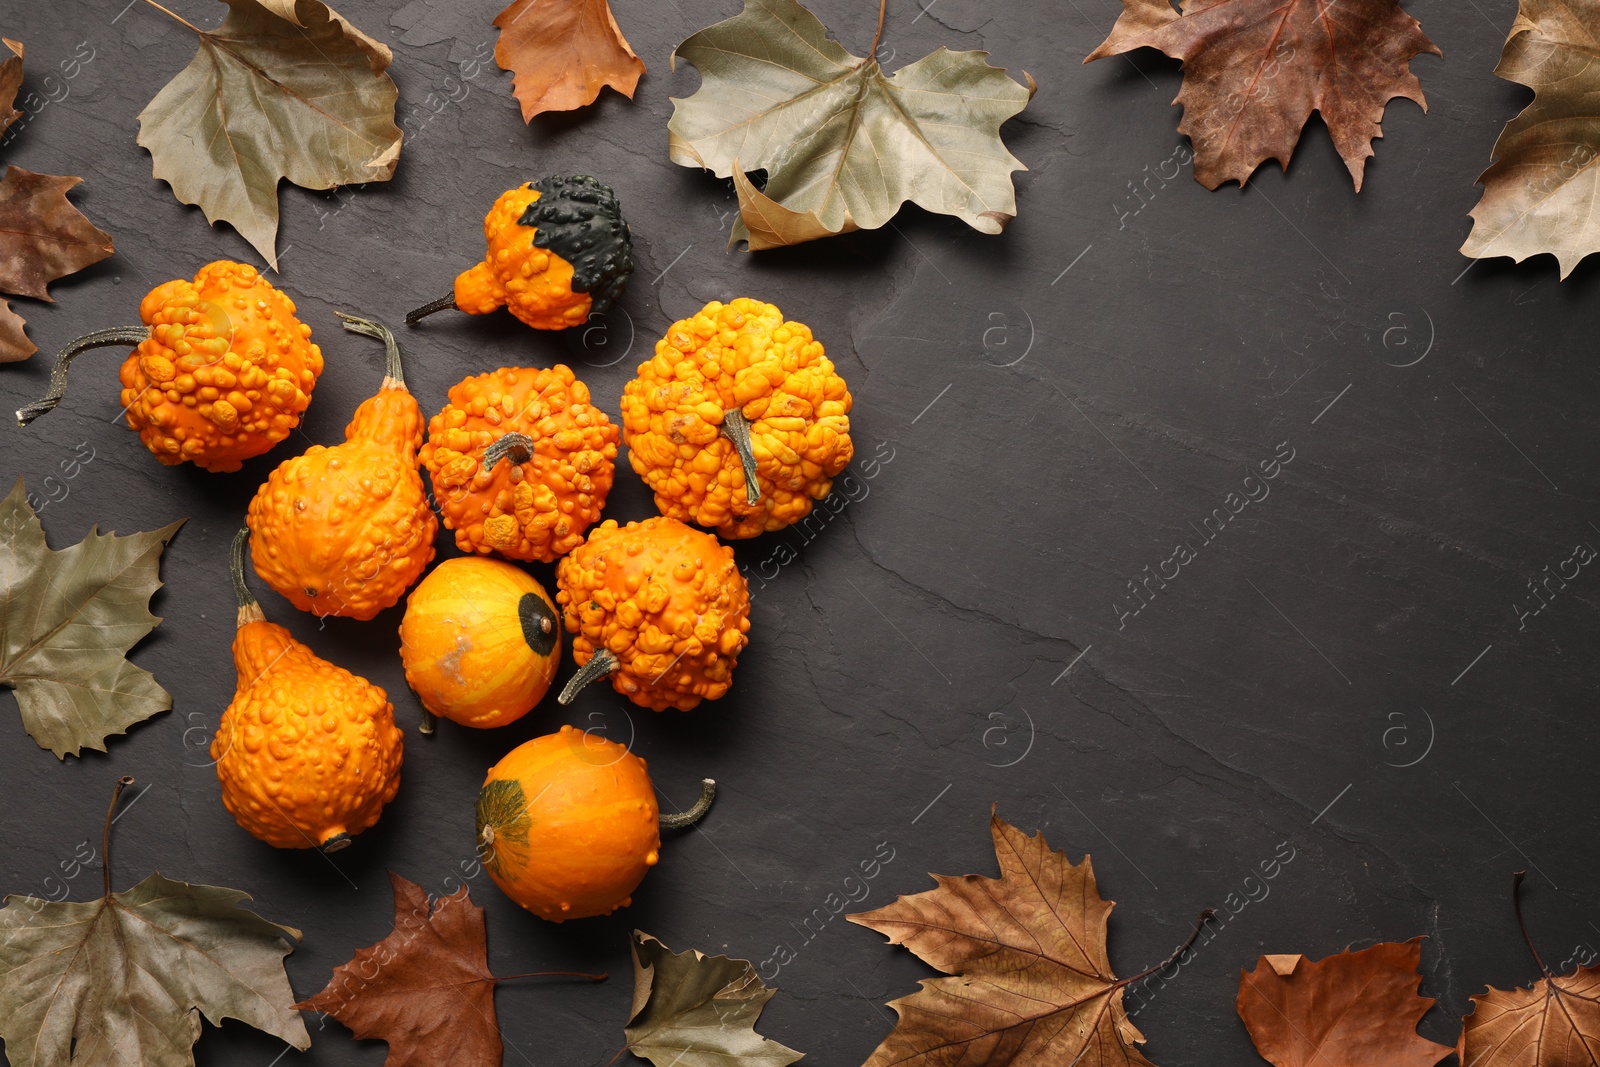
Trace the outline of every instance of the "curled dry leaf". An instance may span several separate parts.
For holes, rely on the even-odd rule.
[[[0,299],[0,363],[15,362],[26,359],[38,350],[28,337],[25,331],[25,320],[13,311],[8,301]]]
[[[517,0],[495,17],[494,25],[502,30],[494,54],[500,68],[514,72],[513,89],[526,122],[542,112],[571,110],[592,103],[606,85],[631,98],[646,67],[629,46],[605,0]]]
[[[0,37],[0,41],[12,54],[0,61],[0,133],[23,115],[21,111],[15,108],[15,98],[22,82],[25,46],[21,42],[6,38]]]
[[[1314,962],[1299,954],[1263,955],[1252,972],[1241,971],[1237,1008],[1261,1057],[1277,1067],[1369,1067],[1380,1062],[1388,1067],[1432,1067],[1454,1049],[1419,1036],[1415,1026],[1436,1001],[1419,996],[1421,937],[1402,943],[1383,943],[1358,951],[1347,951]]]
[[[91,529],[83,541],[59,552],[50,549],[20,477],[11,493],[0,504],[0,685],[13,687],[25,727],[37,743],[62,758],[86,747],[105,752],[106,738],[171,707],[171,697],[149,673],[125,660],[126,651],[161,622],[146,606],[158,587],[160,555],[183,521],[155,531],[121,537]]]
[[[1479,178],[1485,193],[1471,213],[1475,223],[1461,253],[1472,258],[1508,256],[1518,261],[1546,252],[1558,258],[1561,276],[1564,280],[1585,256],[1600,250],[1600,215],[1593,207],[1600,195],[1600,51],[1600,0],[1522,0],[1495,74],[1535,90],[1535,100],[1505,126],[1493,149],[1495,161]]]
[[[1211,190],[1233,179],[1243,184],[1263,161],[1275,157],[1286,170],[1302,130],[1314,109],[1320,113],[1359,193],[1372,140],[1382,136],[1380,123],[1389,100],[1402,96],[1427,109],[1421,86],[1408,64],[1419,52],[1443,55],[1396,0],[1184,0],[1181,16],[1169,0],[1123,0],[1125,9],[1108,37],[1084,62],[1149,46],[1183,62],[1185,80],[1175,101],[1185,109],[1178,128],[1194,145],[1194,178]]]
[[[754,250],[886,224],[907,200],[934,212],[957,216],[984,233],[998,233],[1017,212],[1011,172],[1027,169],[1007,150],[999,135],[1000,125],[1024,109],[1032,91],[986,61],[984,52],[954,52],[942,48],[886,77],[876,58],[850,55],[811,12],[794,0],[746,0],[743,12],[688,37],[673,54],[699,69],[702,85],[690,98],[676,98],[669,126],[669,154],[676,164],[707,169],[726,179],[739,170],[766,170],[766,189],[758,195],[747,181],[740,187],[741,220],[735,223],[730,244],[747,239]]]
[[[114,254],[111,236],[96,227],[66,198],[66,191],[83,181],[80,177],[39,174],[11,165],[0,183],[0,290],[52,302],[46,287],[56,280]]]
[[[709,957],[695,950],[674,953],[655,937],[636,930],[631,937],[635,976],[634,1009],[625,1030],[628,1050],[660,1067],[785,1067],[804,1055],[756,1033],[754,1027],[765,1005],[777,991],[763,984],[749,961],[721,956]]]
[[[141,113],[139,143],[151,152],[154,176],[169,183],[180,202],[199,205],[210,222],[228,221],[277,269],[275,243],[279,214],[276,185],[283,178],[308,189],[327,189],[346,184],[388,180],[394,174],[402,135],[393,118],[398,89],[386,72],[392,53],[318,0],[228,0],[229,12],[217,30],[205,31],[179,18],[198,35],[199,48],[191,64],[171,80]]]
[[[1049,847],[1042,833],[1029,836],[992,814],[990,825],[1002,877],[933,875],[939,887],[848,919],[883,933],[950,977],[924,980],[920,991],[890,1003],[899,1017],[896,1027],[868,1060],[866,1067],[945,1067],[958,1063],[986,1064],[990,1067],[1153,1067],[1136,1046],[1146,1040],[1124,1012],[1123,987],[1175,962],[1192,943],[1193,937],[1167,961],[1137,976],[1116,979],[1107,953],[1107,921],[1114,904],[1099,897],[1089,857],[1076,865]]]

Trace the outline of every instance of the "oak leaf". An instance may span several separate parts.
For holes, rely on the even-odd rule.
[[[1395,0],[1183,0],[1181,15],[1168,0],[1123,0],[1125,8],[1107,39],[1084,62],[1152,46],[1184,64],[1184,81],[1176,100],[1185,109],[1178,129],[1193,142],[1195,179],[1211,190],[1233,179],[1243,185],[1262,162],[1275,157],[1285,171],[1312,110],[1319,112],[1359,191],[1387,103],[1400,96],[1427,108],[1420,84],[1408,65],[1418,53],[1443,54]]]
[[[802,1058],[803,1054],[757,1034],[753,1028],[776,989],[764,986],[749,961],[720,956],[710,957],[693,950],[675,954],[653,936],[634,930],[631,939],[635,976],[633,1011],[625,1030],[629,1051],[661,1067],[783,1067]]]
[[[226,1018],[235,1018],[303,1050],[311,1043],[302,1021],[289,1005],[293,999],[283,962],[301,932],[271,922],[241,906],[250,896],[235,889],[177,882],[155,872],[124,892],[110,892],[109,857],[105,857],[105,896],[92,902],[54,901],[9,895],[0,909],[0,1032],[11,1067],[138,1064],[142,1067],[194,1067],[192,1047],[202,1032],[201,1016],[219,1027]],[[120,780],[117,793],[133,779]]]
[[[113,255],[111,236],[96,227],[67,199],[65,193],[83,180],[79,177],[42,174],[11,165],[0,183],[0,291],[53,302],[46,289],[51,282]]]
[[[1593,209],[1600,192],[1600,51],[1600,3],[1595,0],[1523,0],[1494,73],[1502,78],[1528,86],[1536,92],[1533,102],[1506,124],[1493,149],[1494,163],[1478,178],[1485,192],[1471,214],[1475,222],[1461,253],[1472,258],[1507,256],[1519,261],[1544,252],[1558,258],[1561,278],[1565,279],[1585,256],[1600,250],[1600,214]]]
[[[519,102],[525,123],[541,112],[572,110],[593,102],[606,85],[631,98],[645,67],[623,36],[606,0],[517,0],[498,14],[493,24],[502,30],[494,54],[500,68],[514,72],[513,91]]]
[[[21,478],[0,505],[0,685],[13,687],[25,728],[38,744],[62,758],[88,748],[105,751],[107,737],[171,707],[171,697],[148,672],[127,661],[126,652],[162,620],[148,611],[148,601],[160,584],[159,565],[162,551],[184,520],[158,530],[122,536],[90,530],[84,540],[61,551],[50,550]]]
[[[0,41],[12,54],[0,61],[0,134],[24,114],[15,108],[15,98],[22,82],[25,47],[21,42],[0,36]]]
[[[1421,937],[1402,943],[1383,943],[1358,951],[1347,951],[1313,962],[1298,954],[1261,955],[1254,971],[1242,971],[1236,1008],[1261,1056],[1276,1067],[1369,1067],[1380,1062],[1388,1067],[1430,1067],[1455,1050],[1420,1036],[1415,1027],[1436,1001],[1418,995]]]
[[[746,239],[753,250],[887,224],[907,200],[931,211],[957,216],[984,233],[998,233],[1017,212],[1011,172],[1028,169],[1006,149],[999,126],[1025,108],[1032,91],[985,61],[987,53],[938,50],[886,77],[876,57],[857,58],[828,36],[827,27],[795,0],[747,0],[741,13],[691,35],[673,53],[698,68],[703,82],[693,96],[675,99],[669,127],[669,155],[676,164],[707,169],[726,179],[738,171],[766,170],[768,179],[760,201],[740,189],[741,219],[734,224],[730,245]],[[775,225],[755,217],[766,200],[804,221]]]
[[[1029,836],[992,814],[990,825],[1002,877],[933,875],[939,888],[901,898],[884,907],[847,918],[888,936],[949,977],[922,980],[920,991],[889,1003],[899,1015],[896,1027],[868,1060],[866,1067],[942,1067],[957,1063],[986,1064],[990,1067],[1153,1066],[1135,1046],[1146,1040],[1128,1018],[1123,1005],[1123,987],[1169,965],[1186,951],[1193,937],[1167,962],[1132,978],[1116,979],[1107,954],[1107,921],[1114,904],[1099,897],[1089,856],[1076,866],[1048,845],[1042,832]]]
[[[141,111],[138,143],[151,151],[154,176],[169,183],[180,202],[199,205],[210,222],[227,221],[277,269],[275,244],[279,215],[277,185],[281,178],[311,190],[390,179],[401,147],[401,132],[393,120],[398,89],[386,72],[392,57],[389,49],[361,32],[320,0],[226,0],[230,11],[217,29],[205,31],[180,18],[200,39],[196,57]]]
[[[14,362],[26,359],[37,351],[37,347],[28,338],[25,331],[26,321],[11,308],[9,301],[0,298],[0,363]]]

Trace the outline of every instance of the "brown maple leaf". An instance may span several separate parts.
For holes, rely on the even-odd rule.
[[[1211,190],[1233,179],[1243,185],[1262,162],[1275,157],[1285,170],[1313,109],[1320,113],[1359,193],[1372,140],[1382,136],[1380,123],[1389,100],[1403,96],[1427,110],[1420,84],[1408,65],[1418,53],[1443,54],[1394,0],[1184,0],[1181,16],[1168,0],[1124,0],[1125,8],[1108,38],[1084,62],[1151,46],[1184,63],[1184,82],[1175,101],[1185,108],[1179,128],[1194,144],[1194,178]]]
[[[484,909],[471,903],[466,886],[432,903],[420,886],[390,871],[396,913],[394,930],[379,943],[356,951],[351,961],[336,968],[326,989],[294,1006],[300,1010],[323,1012],[346,1024],[357,1038],[377,1038],[390,1044],[384,1067],[501,1067],[503,1049],[494,1004],[494,986],[509,978],[535,975],[496,977],[488,969]],[[571,975],[602,981],[606,975]]]
[[[1387,1067],[1431,1067],[1454,1049],[1419,1036],[1415,1026],[1436,1001],[1418,995],[1421,937],[1402,943],[1383,943],[1358,951],[1347,951],[1313,962],[1298,954],[1262,955],[1254,971],[1241,971],[1237,1008],[1261,1057],[1278,1067],[1363,1067],[1380,1062]]]
[[[0,298],[0,363],[15,362],[26,359],[37,351],[37,346],[30,341],[25,332],[25,320],[10,307],[10,302]]]
[[[11,165],[0,183],[0,290],[53,302],[47,291],[47,284],[114,254],[112,240],[67,200],[65,192],[83,180],[79,177],[39,174]]]
[[[1077,865],[1049,847],[1042,833],[1029,836],[992,814],[990,824],[1002,877],[933,875],[939,886],[848,919],[883,933],[950,977],[923,980],[918,992],[891,1002],[899,1018],[896,1026],[864,1067],[944,1067],[957,1063],[986,1064],[990,1067],[1153,1066],[1134,1046],[1145,1041],[1123,1008],[1123,988],[1173,963],[1194,941],[1193,935],[1169,960],[1139,975],[1118,980],[1111,971],[1106,944],[1107,921],[1114,904],[1099,897],[1089,857]]]
[[[1600,966],[1579,967],[1568,975],[1556,976],[1550,971],[1534,947],[1522,917],[1518,891],[1526,873],[1519,871],[1514,874],[1513,901],[1519,926],[1543,977],[1527,989],[1501,990],[1489,987],[1486,993],[1471,996],[1472,1010],[1465,1016],[1457,1050],[1460,1062],[1468,1067],[1578,1067],[1600,1063]]]
[[[493,24],[502,31],[494,53],[499,66],[514,73],[513,88],[526,122],[542,112],[570,110],[592,103],[606,85],[631,98],[645,67],[626,41],[605,0],[517,0],[498,14]]]
[[[22,112],[14,107],[16,94],[21,85],[25,47],[21,42],[6,38],[0,38],[0,42],[12,53],[0,63],[0,133],[21,117]]]

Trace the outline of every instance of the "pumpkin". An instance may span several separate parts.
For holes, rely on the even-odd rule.
[[[405,322],[412,326],[429,314],[452,307],[470,314],[486,314],[505,306],[520,320],[535,329],[558,330],[586,322],[591,314],[608,310],[619,296],[633,268],[631,238],[613,190],[588,176],[551,176],[501,193],[483,221],[487,250],[484,261],[457,276],[452,293],[407,313]]]
[[[565,706],[579,690],[600,677],[610,675],[613,688],[635,704],[659,711],[671,707],[689,711],[704,699],[719,699],[729,688],[739,652],[748,644],[750,598],[747,583],[737,568],[731,548],[673,518],[658,516],[620,528],[613,519],[596,528],[584,545],[560,561],[557,569],[558,595],[565,626],[573,635],[574,660],[581,666],[557,699]]]
[[[564,365],[546,369],[506,368],[467,378],[449,390],[447,406],[429,421],[428,439],[419,456],[428,471],[445,526],[455,532],[456,545],[465,553],[486,554],[492,551],[510,559],[548,562],[582,544],[586,529],[599,517],[612,483],[620,433],[603,411],[591,405],[589,389]]]
[[[398,348],[391,332],[379,323],[339,313],[347,330],[383,340],[386,350],[386,372],[378,393],[357,407],[341,445],[315,446],[279,465],[257,491],[248,508],[251,556],[257,574],[298,608],[322,616],[332,615],[364,620],[397,603],[433,559],[438,525],[416,465],[424,424],[420,406],[405,386]]]
[[[518,566],[482,557],[458,557],[442,562],[410,593],[400,627],[401,655],[408,684],[416,692],[428,714],[422,732],[432,733],[431,716],[441,716],[468,727],[487,728],[511,723],[531,710],[546,693],[560,661],[561,640],[557,609],[542,586]]]
[[[281,626],[269,622],[245,583],[242,557],[249,530],[245,527],[233,540],[230,568],[238,604],[237,628],[232,647],[237,676],[237,689],[209,749],[219,777],[224,805],[245,831],[278,848],[313,848],[332,853],[350,845],[352,836],[372,826],[398,790],[403,741],[384,690],[342,668],[319,658]]]
[[[480,858],[495,883],[513,900],[534,914],[556,922],[611,913],[630,904],[632,894],[659,857],[660,831],[690,827],[704,815],[715,795],[715,782],[703,780],[701,801],[683,814],[661,816],[645,761],[617,743],[564,725],[559,732],[532,739],[512,750],[489,771],[476,803],[477,846]]]
[[[138,309],[144,326],[105,329],[74,339],[54,359],[49,395],[17,411],[22,426],[55,408],[63,397],[71,362],[89,348],[112,345],[137,345],[121,367],[121,404],[127,423],[159,461],[170,466],[189,461],[208,471],[238,471],[243,461],[266,452],[298,425],[324,366],[320,347],[310,341],[310,328],[296,319],[294,303],[250,265],[218,260],[202,268],[191,282],[179,279],[157,286],[146,295]]]
[[[785,320],[777,306],[742,297],[728,303],[710,302],[695,316],[674,323],[623,391],[621,417],[630,462],[654,493],[657,506],[663,515],[713,528],[725,539],[748,538],[801,521],[831,491],[832,479],[845,469],[853,455],[849,418],[853,398],[807,326]]]

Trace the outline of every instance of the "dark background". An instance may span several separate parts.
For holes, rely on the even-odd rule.
[[[1453,1044],[1469,994],[1537,977],[1508,905],[1512,870],[1527,867],[1530,929],[1552,964],[1600,946],[1595,815],[1597,588],[1591,567],[1519,630],[1527,581],[1600,537],[1594,468],[1598,259],[1558,283],[1555,260],[1471,262],[1458,254],[1495,136],[1530,95],[1491,74],[1515,11],[1513,0],[1415,0],[1406,6],[1446,55],[1415,60],[1431,111],[1395,102],[1360,196],[1315,120],[1287,175],[1265,168],[1248,191],[1151,180],[1142,210],[1130,184],[1175,166],[1178,64],[1149,53],[1080,66],[1121,10],[1115,0],[994,5],[985,0],[890,1],[884,51],[890,70],[945,43],[1038,79],[1038,96],[1004,136],[1030,170],[1017,176],[1019,218],[998,238],[911,208],[886,229],[759,256],[726,251],[730,185],[667,162],[668,97],[694,91],[693,69],[668,70],[673,44],[738,9],[730,0],[616,1],[616,17],[649,69],[633,103],[611,92],[583,112],[521,122],[507,75],[488,65],[406,145],[394,181],[335,194],[282,186],[281,277],[328,359],[302,434],[232,476],[160,467],[116,417],[115,353],[85,356],[63,407],[24,431],[0,419],[1,480],[39,482],[85,441],[98,456],[41,515],[56,548],[99,526],[127,533],[190,517],[164,558],[159,629],[132,654],[174,695],[174,710],[61,764],[0,714],[4,890],[38,896],[83,839],[96,846],[108,792],[120,773],[139,779],[113,843],[118,888],[151,871],[250,891],[262,915],[305,930],[286,968],[300,996],[392,926],[386,868],[445,893],[472,858],[472,802],[486,768],[516,744],[569,722],[633,742],[670,807],[687,804],[704,774],[724,790],[704,827],[670,842],[629,910],[556,927],[522,912],[479,874],[494,970],[610,969],[607,985],[514,982],[497,995],[508,1064],[603,1064],[618,1050],[631,995],[626,931],[760,961],[793,947],[760,1030],[828,1065],[861,1063],[892,1026],[885,1004],[932,973],[907,952],[837,918],[807,943],[800,923],[886,841],[893,852],[862,908],[932,886],[925,872],[994,874],[989,809],[1097,866],[1117,973],[1132,974],[1167,955],[1202,908],[1254,897],[1135,1018],[1162,1067],[1259,1063],[1233,1010],[1238,970],[1264,952],[1326,953],[1425,933],[1423,991],[1441,999],[1421,1030]],[[205,748],[232,691],[226,545],[259,481],[294,449],[333,441],[381,376],[381,346],[339,330],[336,309],[397,321],[482,254],[481,214],[504,187],[553,172],[590,172],[616,187],[634,231],[639,267],[610,328],[578,338],[532,332],[507,317],[439,316],[402,338],[412,388],[430,413],[457,379],[501,365],[570,362],[613,416],[623,384],[669,323],[712,299],[757,295],[814,328],[852,387],[861,495],[755,594],[751,640],[728,698],[685,715],[636,710],[601,685],[501,730],[420,736],[397,654],[398,608],[367,624],[302,616],[258,582],[266,611],[327,657],[384,685],[408,734],[403,789],[378,826],[337,857],[274,850],[245,835],[223,809]],[[86,178],[73,200],[116,240],[116,256],[52,288],[59,303],[17,302],[44,354],[0,371],[0,411],[43,392],[47,354],[82,331],[134,321],[142,294],[215,258],[260,259],[233,231],[176,202],[135,141],[138,112],[195,52],[193,34],[146,4],[3,1],[0,31],[26,42],[29,90],[86,41],[96,57],[10,144],[7,162]],[[403,117],[494,45],[497,0],[348,0],[339,10],[393,49]],[[1295,460],[1120,631],[1114,604],[1284,442]],[[284,1045],[234,1022],[201,1038],[201,1064],[271,1064]],[[386,1048],[310,1018],[314,1047],[282,1062],[378,1065]],[[814,10],[859,55],[872,39],[873,4],[818,0]],[[654,510],[640,480],[621,462],[607,515],[626,521]],[[798,535],[789,532],[737,546],[752,571]],[[179,14],[214,26],[220,5],[177,0]],[[100,892],[93,866],[70,881],[75,900]],[[1259,864],[1291,848],[1295,859],[1263,884]]]

